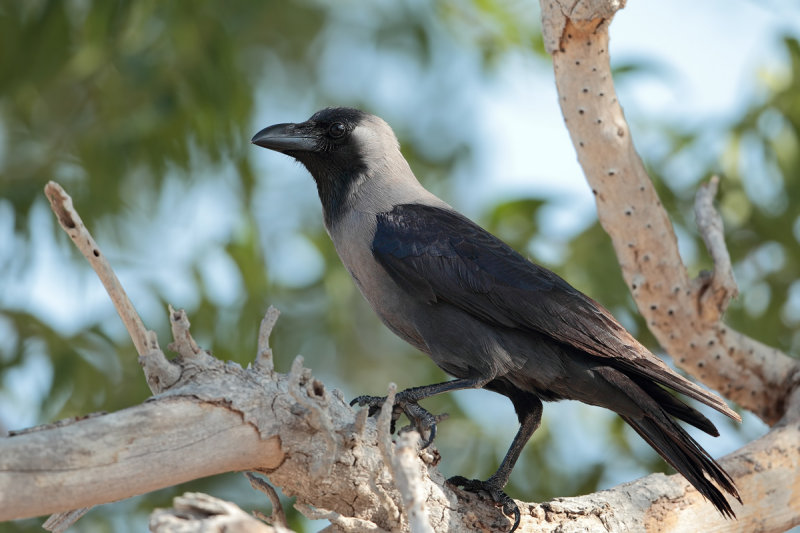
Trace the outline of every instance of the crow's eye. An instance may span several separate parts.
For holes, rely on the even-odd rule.
[[[339,122],[334,122],[329,128],[329,135],[333,138],[338,138],[342,137],[345,133],[346,129],[343,123]]]

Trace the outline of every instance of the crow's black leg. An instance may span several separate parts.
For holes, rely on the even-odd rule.
[[[475,379],[463,378],[441,383],[406,389],[396,394],[391,421],[390,431],[394,433],[397,419],[404,413],[420,433],[423,439],[422,448],[428,447],[436,436],[436,424],[443,417],[433,415],[417,404],[423,399],[446,392],[457,390],[479,388],[483,387],[489,380],[485,379]],[[369,406],[369,416],[376,415],[385,401],[386,397],[380,397],[363,395],[351,400],[350,405]]]
[[[489,478],[485,481],[477,480],[469,480],[461,476],[454,476],[447,481],[470,492],[487,492],[494,502],[502,507],[504,514],[514,516],[514,523],[509,533],[513,533],[518,527],[521,517],[519,509],[515,502],[502,490],[507,483],[512,470],[520,455],[523,448],[540,424],[543,408],[541,401],[534,395],[525,394],[512,398],[521,425],[498,470]]]

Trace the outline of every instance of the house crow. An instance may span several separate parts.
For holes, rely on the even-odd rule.
[[[512,532],[520,521],[519,509],[503,490],[522,449],[541,422],[542,402],[569,399],[607,408],[617,413],[726,517],[735,516],[720,488],[741,502],[732,478],[674,419],[681,420],[717,437],[717,429],[705,416],[665,390],[671,389],[705,404],[734,419],[741,418],[718,397],[677,374],[632,337],[607,310],[550,271],[530,261],[421,186],[402,155],[395,134],[381,118],[352,108],[327,108],[298,124],[277,124],[261,130],[251,140],[256,145],[287,154],[306,166],[316,183],[327,230],[342,261],[371,307],[390,330],[424,353],[455,380],[407,389],[395,395],[394,420],[404,412],[430,443],[435,433],[437,419],[417,404],[420,400],[443,392],[471,388],[485,388],[510,398],[521,426],[497,472],[485,481],[453,477],[450,482],[473,492],[485,491],[514,521]],[[363,396],[353,401],[375,412],[386,398]]]

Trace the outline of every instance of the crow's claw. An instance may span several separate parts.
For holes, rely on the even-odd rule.
[[[502,508],[503,513],[507,516],[514,516],[514,523],[508,533],[513,533],[519,525],[521,518],[520,510],[514,500],[507,495],[502,489],[492,482],[492,478],[486,481],[483,481],[475,479],[469,480],[462,476],[455,476],[448,479],[448,483],[457,487],[461,487],[468,492],[478,493],[485,492],[490,496],[495,505]]]
[[[449,413],[444,413],[437,415],[433,415],[421,408],[424,413],[418,418],[412,420],[412,425],[407,426],[400,429],[400,433],[415,429],[420,433],[422,440],[420,448],[422,450],[431,445],[437,434],[437,424],[440,422],[449,418]],[[426,430],[428,433],[428,437],[426,440],[425,435]]]
[[[427,448],[433,441],[436,435],[437,429],[437,423],[440,418],[433,415],[415,402],[406,402],[401,399],[401,403],[395,404],[401,406],[403,413],[408,417],[412,424],[419,433],[422,439],[421,449]]]
[[[412,424],[413,428],[419,432],[422,438],[422,449],[427,448],[433,441],[436,435],[437,427],[437,422],[445,419],[448,415],[444,414],[435,416],[419,405],[416,401],[406,400],[401,391],[395,398],[389,432],[394,433],[396,428],[396,423],[401,414],[405,414]],[[356,398],[350,402],[350,406],[358,405],[364,407],[369,406],[369,416],[373,416],[378,413],[387,398],[363,395]]]
[[[369,416],[373,416],[377,414],[387,397],[381,397],[365,395],[361,395],[353,399],[350,403],[351,408],[357,404],[361,407],[369,406]]]

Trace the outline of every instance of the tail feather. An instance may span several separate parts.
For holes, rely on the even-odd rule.
[[[720,488],[741,502],[739,494],[731,477],[670,415],[687,422],[712,435],[718,435],[718,431],[706,417],[671,394],[656,383],[636,376],[629,376],[618,370],[610,367],[595,367],[593,372],[604,380],[608,387],[601,396],[605,401],[599,404],[615,411],[653,448],[676,470],[680,473],[726,517],[736,518],[732,508]]]
[[[703,403],[736,421],[741,422],[741,416],[732,409],[717,395],[702,388],[673,371],[662,362],[653,356],[653,360],[642,361],[638,367],[630,365],[619,364],[621,370],[628,375],[637,375],[647,380],[652,380],[660,384],[683,394]],[[647,350],[643,346],[641,350]]]
[[[621,417],[676,470],[680,473],[727,518],[736,518],[731,505],[716,485],[712,481],[740,502],[742,501],[731,477],[687,432],[667,416],[659,417],[660,421],[646,415],[640,418]]]
[[[712,422],[700,412],[685,403],[680,399],[674,396],[658,385],[652,382],[646,380],[634,379],[639,386],[643,389],[669,414],[683,421],[688,423],[710,435],[715,437],[719,436],[719,432]]]

